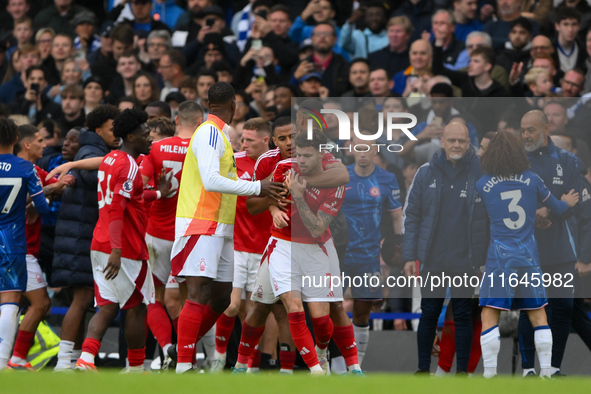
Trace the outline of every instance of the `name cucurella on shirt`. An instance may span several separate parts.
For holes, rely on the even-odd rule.
[[[489,179],[486,183],[483,188],[483,192],[490,192],[493,187],[497,184],[501,182],[508,181],[514,181],[523,183],[529,186],[530,182],[529,176],[524,179],[523,173],[518,175],[512,175],[508,177],[494,176]]]

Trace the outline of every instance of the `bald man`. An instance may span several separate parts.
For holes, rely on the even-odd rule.
[[[401,95],[404,93],[408,83],[419,77],[430,72],[433,54],[431,45],[428,41],[420,39],[413,42],[410,48],[409,53],[410,66],[405,70],[401,71],[394,75],[394,87],[392,91]]]
[[[554,196],[561,196],[572,190],[581,193],[581,174],[576,157],[571,153],[556,146],[549,137],[550,127],[547,116],[540,109],[526,112],[521,121],[521,130],[524,147],[528,154],[531,170],[541,177],[547,187]],[[564,281],[574,277],[574,272],[577,256],[570,231],[567,225],[567,220],[572,220],[579,215],[581,208],[581,201],[560,216],[544,208],[538,209],[535,235],[538,245],[541,267],[544,273],[560,278]],[[558,285],[547,287],[549,324],[552,334],[552,357],[550,374],[555,377],[562,376],[561,365],[570,329],[573,306],[573,288]],[[534,332],[527,315],[522,312],[519,322],[519,331],[522,354],[523,376],[535,376],[534,361],[535,355]]]
[[[441,140],[441,148],[433,155],[428,164],[420,167],[410,187],[404,210],[403,258],[406,263],[404,269],[407,276],[416,275],[418,266],[421,278],[442,278],[443,273],[450,277],[472,275],[473,268],[484,264],[489,240],[487,230],[487,215],[484,206],[476,194],[475,184],[481,175],[479,160],[475,150],[471,145],[467,127],[460,123],[452,122],[445,127]],[[427,288],[423,288],[421,304],[422,312],[417,334],[419,369],[417,373],[426,375],[430,373],[431,352],[438,320],[446,294],[446,286],[430,288],[430,281]],[[457,352],[457,374],[467,374],[472,340],[472,296],[474,289],[451,286],[450,290],[456,331],[455,336]]]

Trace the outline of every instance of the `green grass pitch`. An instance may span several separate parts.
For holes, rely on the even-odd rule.
[[[99,373],[77,373],[67,374],[44,371],[36,373],[25,373],[5,372],[0,374],[0,392],[4,394],[11,393],[72,393],[89,394],[93,393],[108,394],[124,393],[129,394],[146,394],[150,393],[173,394],[181,393],[218,394],[229,393],[233,394],[252,393],[260,394],[307,393],[349,393],[368,394],[388,392],[405,393],[499,393],[503,394],[516,393],[542,393],[565,394],[589,392],[591,385],[591,378],[569,377],[559,380],[523,379],[519,377],[498,377],[489,381],[481,377],[467,378],[453,378],[415,377],[411,375],[395,374],[370,374],[365,377],[343,376],[313,377],[303,373],[297,373],[293,376],[285,376],[263,373],[255,375],[233,375],[226,373],[219,375],[194,374],[177,376],[173,373],[138,375],[121,375],[117,372],[103,371]]]

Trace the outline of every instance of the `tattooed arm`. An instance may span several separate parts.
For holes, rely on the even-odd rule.
[[[291,192],[293,200],[297,206],[298,212],[304,224],[313,238],[319,237],[327,228],[334,218],[335,217],[319,210],[317,214],[313,213],[306,202],[304,196],[307,185],[307,181],[296,174],[291,183]]]

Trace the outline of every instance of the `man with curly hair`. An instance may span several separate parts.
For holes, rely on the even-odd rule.
[[[96,370],[94,359],[98,353],[102,338],[111,321],[116,317],[119,309],[127,309],[125,328],[125,337],[128,347],[129,372],[144,372],[146,304],[152,303],[154,298],[154,285],[148,260],[148,250],[144,239],[147,223],[147,217],[144,206],[144,202],[167,196],[170,192],[168,178],[161,178],[158,187],[158,191],[144,191],[142,178],[137,162],[139,155],[148,155],[153,141],[146,123],[148,116],[143,110],[127,109],[113,120],[113,136],[122,140],[121,149],[113,151],[104,157],[98,172],[98,195],[99,219],[95,228],[91,248],[91,258],[95,288],[95,297],[99,310],[90,321],[87,336],[82,347],[82,353],[76,364],[76,370]]]

